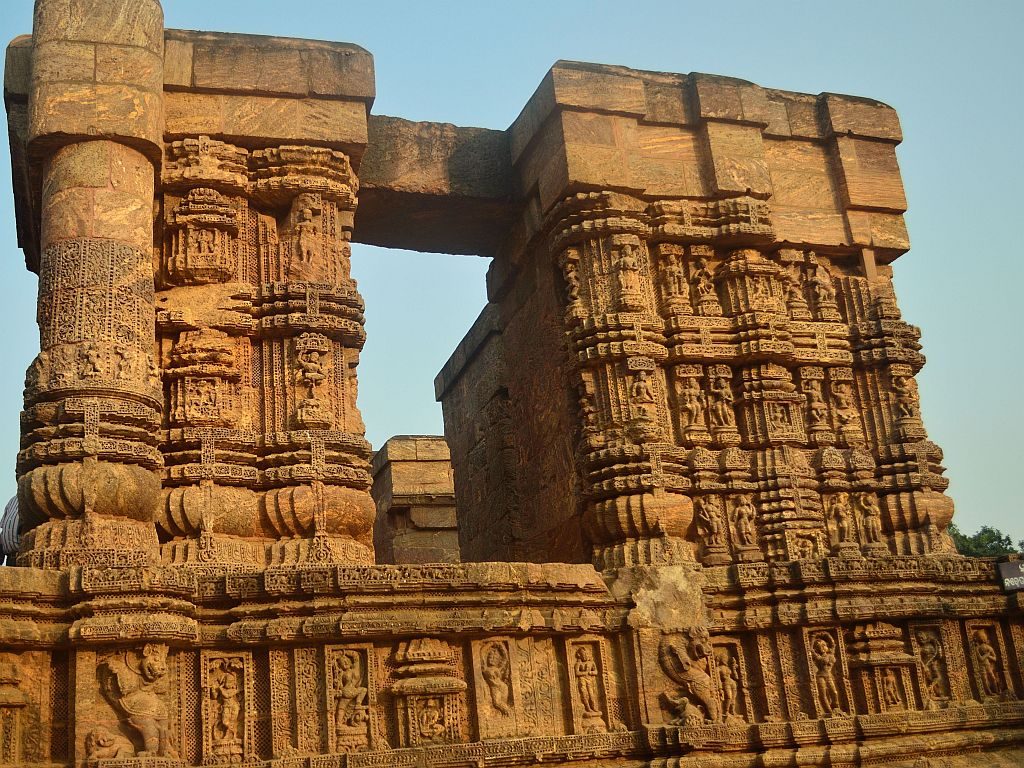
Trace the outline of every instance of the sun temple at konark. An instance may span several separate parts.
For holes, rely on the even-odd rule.
[[[507,131],[375,116],[373,56],[354,44],[165,28],[159,0],[36,0],[32,33],[9,43],[4,75],[19,245],[38,280],[39,352],[26,373],[17,470],[17,543],[0,575],[0,765],[45,768],[372,768],[474,768],[549,765],[687,768],[1024,766],[1024,612],[1004,573],[1021,561],[960,557],[946,531],[953,514],[939,448],[926,434],[914,378],[924,363],[917,329],[900,316],[890,264],[910,248],[896,147],[903,137],[894,109],[868,98],[776,90],[733,78],[557,61]],[[399,436],[372,450],[357,405],[358,360],[366,337],[363,301],[350,274],[351,243],[489,257],[486,306],[433,382],[444,412],[444,436]]]

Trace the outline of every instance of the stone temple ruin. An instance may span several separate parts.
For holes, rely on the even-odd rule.
[[[923,363],[917,330],[900,318],[888,265],[909,248],[895,147],[903,138],[894,110],[870,99],[784,92],[725,77],[657,73],[559,61],[506,132],[373,116],[373,58],[350,44],[165,29],[158,0],[37,0],[33,33],[9,44],[4,74],[20,246],[39,281],[40,352],[27,371],[18,469],[21,530],[15,567],[0,569],[0,765],[90,768],[464,766],[884,766],[927,768],[1024,762],[1024,623],[1017,595],[1005,589],[994,562],[957,556],[945,531],[952,515],[938,447],[926,438],[914,378]],[[365,338],[362,300],[349,273],[350,242],[492,257],[487,307],[434,382],[445,413],[445,438],[398,437],[372,455],[357,405],[357,362]]]

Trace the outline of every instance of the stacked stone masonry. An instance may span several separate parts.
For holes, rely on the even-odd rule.
[[[923,364],[918,331],[899,315],[889,264],[909,248],[895,147],[903,138],[893,109],[865,98],[783,92],[732,79],[558,61],[507,132],[373,116],[373,57],[357,45],[165,29],[158,0],[37,0],[33,32],[9,44],[5,72],[19,244],[39,281],[40,353],[28,369],[17,470],[21,527],[17,566],[0,569],[0,765],[93,768],[448,766],[883,766],[931,768],[1024,762],[1024,622],[1019,595],[1004,591],[994,561],[956,555],[946,531],[952,514],[938,448],[926,437],[914,378]],[[398,437],[372,454],[357,405],[357,368],[365,336],[362,300],[349,272],[351,242],[489,256],[488,305],[434,382],[445,413],[445,437]]]

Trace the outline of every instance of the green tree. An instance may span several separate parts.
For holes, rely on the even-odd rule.
[[[988,526],[983,526],[973,535],[963,534],[955,524],[950,524],[948,530],[959,553],[966,556],[983,557],[991,557],[1020,552],[1024,552],[1024,540],[1018,542],[1015,546],[1010,536],[995,528]]]

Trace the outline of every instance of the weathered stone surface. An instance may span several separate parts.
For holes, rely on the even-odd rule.
[[[376,453],[372,462],[373,484],[371,490],[377,510],[374,532],[374,543],[379,563],[418,563],[459,562],[460,558],[453,479],[448,447],[443,438],[430,436],[399,436],[390,438]]]
[[[20,245],[39,276],[40,354],[27,372],[19,469],[20,567],[0,568],[0,765],[108,768],[556,765],[846,766],[1019,765],[1024,754],[1023,601],[1002,586],[994,562],[957,556],[945,532],[952,511],[938,449],[925,434],[914,377],[923,364],[918,331],[899,316],[889,263],[909,247],[895,146],[903,137],[893,110],[869,99],[775,91],[728,77],[647,72],[559,61],[507,132],[367,116],[374,93],[371,55],[348,44],[163,29],[156,0],[37,0],[34,36],[11,42],[5,80]],[[356,401],[364,306],[348,268],[350,241],[492,256],[488,305],[434,382],[445,413],[445,437],[397,436],[371,455]]]

